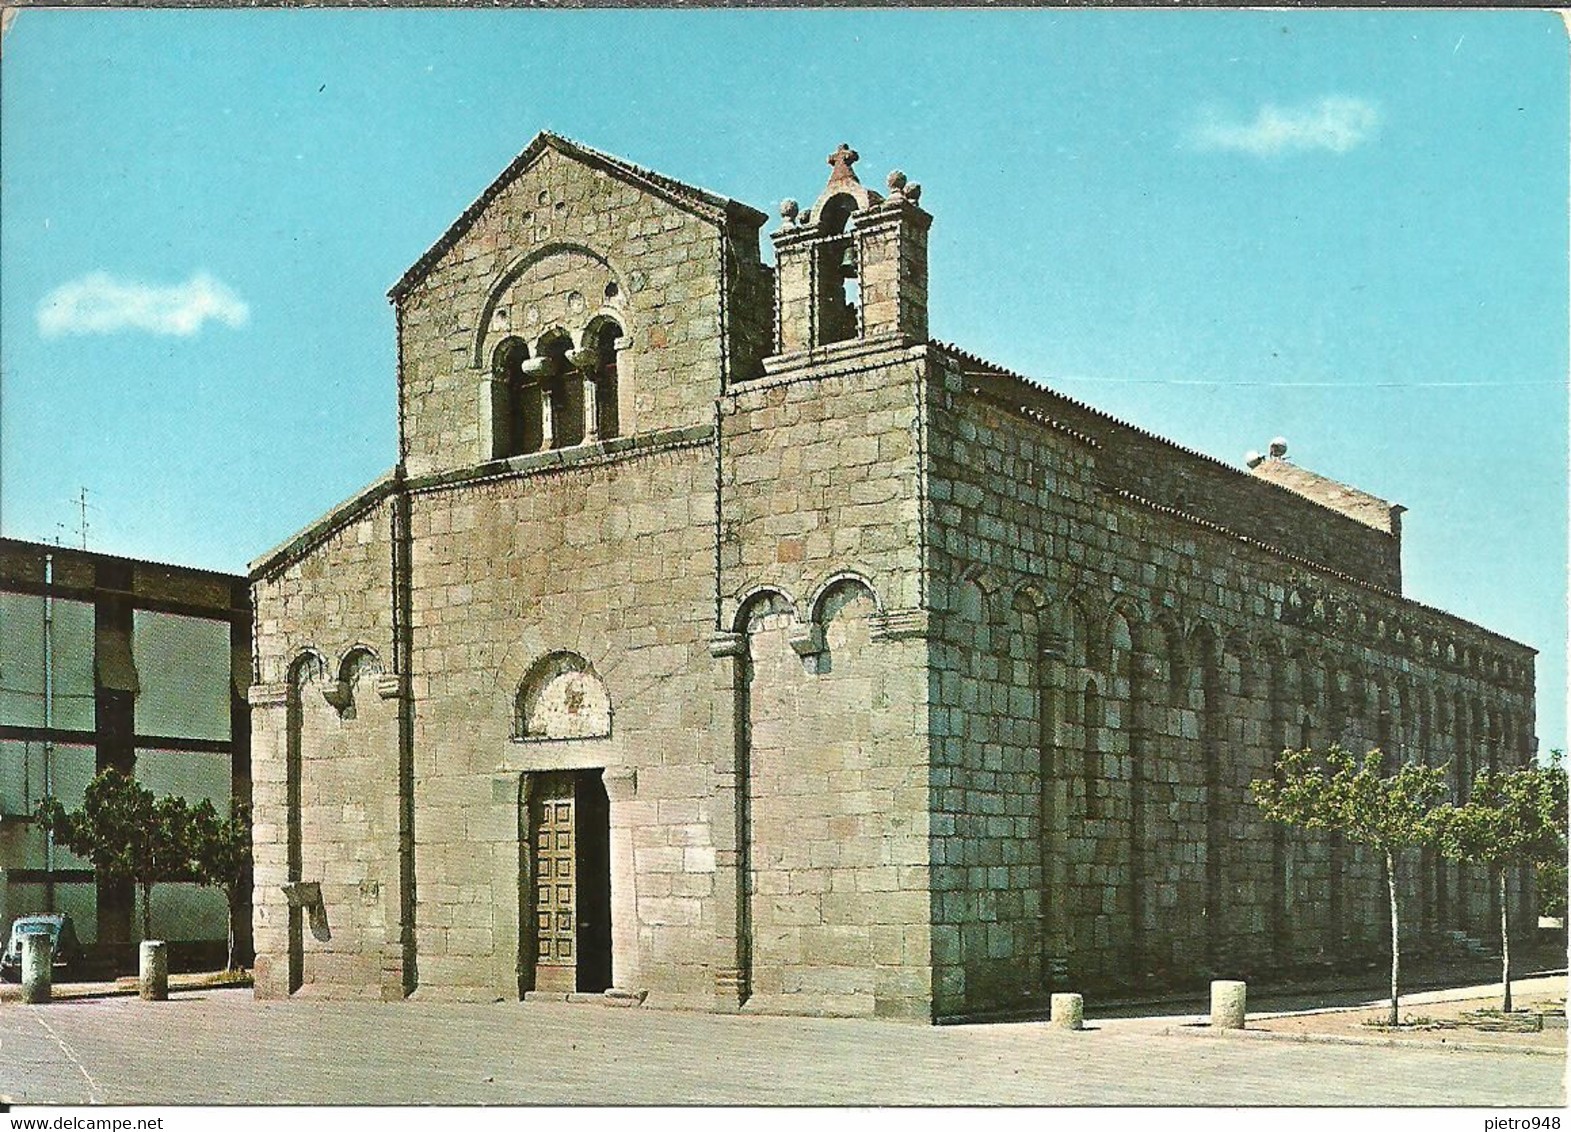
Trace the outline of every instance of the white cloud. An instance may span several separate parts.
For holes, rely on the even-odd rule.
[[[61,285],[46,295],[37,308],[37,322],[40,333],[47,338],[68,335],[107,334],[128,330],[186,337],[196,334],[210,319],[235,328],[248,322],[250,308],[228,286],[206,272],[197,272],[186,282],[165,287],[120,279],[97,271]]]
[[[1304,106],[1285,108],[1269,103],[1261,107],[1253,121],[1245,124],[1214,119],[1198,126],[1193,133],[1194,143],[1202,149],[1240,151],[1259,156],[1268,156],[1286,152],[1321,150],[1344,154],[1370,138],[1379,123],[1379,113],[1373,104],[1361,99],[1343,96],[1326,96]]]

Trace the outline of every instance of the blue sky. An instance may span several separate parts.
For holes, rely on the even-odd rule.
[[[1540,648],[1539,732],[1546,747],[1565,743],[1568,53],[1560,19],[1538,12],[335,12],[23,11],[5,34],[0,79],[0,530],[17,537],[75,539],[77,488],[89,487],[92,547],[233,571],[386,469],[395,458],[394,339],[385,291],[539,129],[548,128],[760,207],[817,194],[838,141],[857,147],[869,183],[897,165],[922,184],[935,221],[931,249],[933,332],[1148,428],[1231,461],[1282,433],[1299,463],[1405,505],[1406,592]]]

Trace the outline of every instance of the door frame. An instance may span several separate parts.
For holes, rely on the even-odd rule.
[[[580,822],[580,790],[589,781],[602,791],[606,801],[601,811],[605,819],[602,893],[599,910],[605,917],[604,944],[607,963],[606,990],[612,986],[617,973],[616,908],[618,895],[616,849],[612,832],[613,791],[606,781],[618,770],[600,765],[535,767],[519,772],[515,801],[518,853],[516,879],[516,959],[517,991],[519,999],[536,990],[538,959],[538,919],[536,840],[538,828],[535,818],[540,787],[547,776],[562,775],[574,782],[574,842],[575,864],[581,863],[583,838]],[[574,985],[578,986],[578,960],[583,956],[582,909],[578,899],[583,890],[579,868],[575,868],[575,966]]]

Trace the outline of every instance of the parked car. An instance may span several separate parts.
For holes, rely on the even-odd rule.
[[[57,979],[80,962],[81,951],[73,921],[68,914],[58,913],[19,916],[12,923],[6,947],[0,958],[0,979],[16,983],[21,980],[22,942],[27,935],[48,934],[53,946],[53,962],[54,974]]]

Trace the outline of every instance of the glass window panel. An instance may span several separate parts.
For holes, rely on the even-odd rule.
[[[162,883],[154,886],[151,893],[151,927],[154,938],[182,941],[227,940],[227,906],[221,889],[186,883]],[[134,898],[133,923],[140,924],[141,894],[137,891]]]
[[[227,815],[231,788],[231,758],[228,754],[203,752],[152,750],[139,749],[136,753],[135,775],[138,781],[157,796],[173,795],[182,797],[193,804],[205,799],[211,801],[221,815]]]
[[[85,945],[96,942],[96,884],[73,882],[55,884],[54,910],[70,914],[80,942]],[[0,923],[4,924],[8,936],[10,922],[17,917],[46,911],[45,886],[41,883],[0,882]]]
[[[44,632],[45,600],[42,596],[0,592],[0,723],[18,726],[45,726]],[[53,600],[53,726],[65,729],[90,731],[96,726],[93,671],[94,611],[90,603],[57,599]]]
[[[41,828],[34,823],[11,820],[33,814],[44,793],[44,743],[36,741],[0,740],[0,868],[43,868],[45,863],[45,839]],[[96,771],[96,753],[93,747],[56,743],[51,756],[51,777],[55,796],[69,810],[81,809],[86,788]],[[57,845],[54,856],[55,868],[90,868],[91,863]]]
[[[138,734],[222,740],[230,739],[230,687],[231,665],[230,628],[227,622],[140,610],[134,612],[133,651],[140,687],[136,700],[135,727]]]

